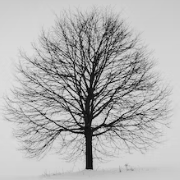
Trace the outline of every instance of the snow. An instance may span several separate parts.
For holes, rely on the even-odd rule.
[[[92,180],[90,179],[97,180],[168,180],[172,179],[175,180],[179,180],[180,178],[180,168],[152,168],[134,168],[129,166],[125,166],[124,168],[113,169],[105,170],[85,170],[77,172],[59,173],[45,174],[40,176],[34,177],[21,177],[3,178],[3,180]]]

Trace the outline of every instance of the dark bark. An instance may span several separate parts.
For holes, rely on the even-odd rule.
[[[86,148],[86,169],[93,169],[93,162],[92,147],[92,132],[90,128],[87,128],[85,131]]]

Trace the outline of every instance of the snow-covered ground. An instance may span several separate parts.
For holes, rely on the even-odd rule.
[[[32,177],[21,177],[3,178],[3,180],[92,180],[142,180],[179,180],[180,178],[180,168],[135,168],[128,166],[126,166],[121,168],[108,170],[85,170],[77,172],[61,173],[43,174],[42,176]]]

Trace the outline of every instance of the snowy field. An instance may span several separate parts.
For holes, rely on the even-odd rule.
[[[105,170],[98,170],[100,171],[92,170],[85,170],[77,172],[61,173],[43,174],[42,176],[30,177],[19,177],[3,178],[3,180],[91,180],[89,179],[98,180],[172,180],[179,180],[180,178],[180,168],[136,168],[128,167],[122,168],[120,167],[119,169]]]

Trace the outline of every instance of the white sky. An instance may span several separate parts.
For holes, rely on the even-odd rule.
[[[95,164],[96,168],[102,168],[111,166],[115,167],[127,162],[139,166],[144,165],[148,166],[165,165],[176,165],[180,166],[180,133],[179,129],[180,125],[180,113],[179,109],[180,97],[179,93],[180,89],[180,83],[179,79],[180,75],[180,25],[180,1],[178,0],[119,0],[0,0],[0,98],[8,91],[13,82],[14,62],[17,62],[18,49],[22,48],[27,52],[31,52],[31,43],[37,40],[42,28],[46,29],[52,26],[55,18],[54,13],[59,14],[63,9],[67,10],[70,8],[79,8],[83,10],[87,10],[93,6],[104,7],[111,7],[117,12],[123,12],[123,15],[126,19],[128,24],[138,32],[142,33],[141,38],[148,46],[150,50],[154,51],[154,56],[157,60],[157,68],[161,73],[164,80],[169,83],[173,89],[171,98],[173,108],[172,125],[171,129],[167,130],[167,142],[156,149],[144,155],[137,153],[130,155],[122,154],[120,158],[106,164]],[[82,169],[84,164],[66,164],[56,155],[49,155],[40,161],[33,159],[25,159],[21,153],[17,149],[17,142],[12,135],[12,125],[3,120],[2,112],[0,110],[0,177],[4,175],[38,174],[42,174],[46,171],[51,172],[60,171],[73,168]],[[0,100],[0,106],[2,106],[2,100]]]

